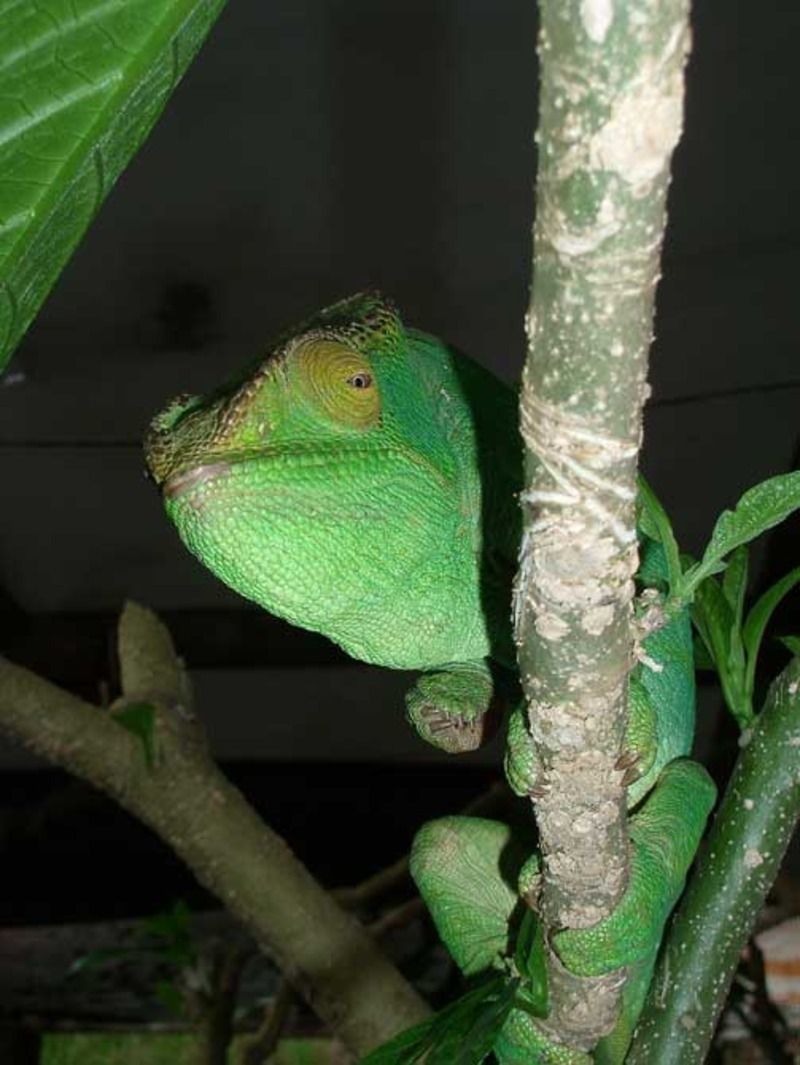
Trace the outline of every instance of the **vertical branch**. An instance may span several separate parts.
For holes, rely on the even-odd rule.
[[[798,772],[798,747],[800,743],[800,658],[794,658],[772,685],[748,743],[740,755],[698,863],[667,938],[629,1054],[630,1065],[645,1065],[656,1060],[660,1065],[701,1065],[706,1057],[742,951],[774,880],[800,815],[800,776]]]
[[[534,801],[545,862],[540,911],[548,928],[586,928],[610,913],[627,885],[628,863],[625,793],[619,763],[625,728],[627,678],[633,662],[633,578],[638,562],[635,528],[636,471],[650,340],[671,155],[681,130],[684,62],[688,51],[687,0],[542,0],[539,47],[541,78],[533,287],[526,322],[528,350],[520,403],[521,428],[526,450],[525,524],[515,599],[515,627],[532,739],[542,772]],[[589,1048],[614,1022],[621,979],[618,973],[589,982],[572,978],[550,957],[551,1013],[547,1026],[565,1042]]]

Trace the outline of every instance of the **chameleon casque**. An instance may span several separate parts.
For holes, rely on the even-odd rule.
[[[426,740],[451,752],[475,748],[492,728],[499,703],[517,704],[510,716],[507,776],[516,793],[527,794],[538,776],[516,682],[509,602],[522,525],[516,496],[523,476],[515,393],[485,370],[434,337],[404,326],[393,305],[377,294],[362,294],[334,305],[277,340],[268,356],[236,381],[206,397],[182,396],[172,401],[152,422],[145,444],[147,465],[162,493],[166,510],[187,547],[227,585],[285,620],[327,635],[358,660],[424,672],[406,698],[408,718]],[[702,768],[687,760],[694,724],[693,660],[688,618],[680,615],[645,641],[648,666],[638,665],[630,678],[629,748],[637,755],[636,780],[630,783],[631,880],[613,915],[589,929],[556,933],[551,944],[567,968],[587,976],[628,967],[621,1019],[593,1055],[557,1044],[522,1006],[512,1009],[494,1051],[501,1064],[621,1062],[645,993],[665,922],[680,893],[713,800],[714,789]],[[508,965],[520,909],[534,901],[537,863],[533,840],[517,840],[505,824],[480,818],[447,817],[423,826],[414,843],[411,869],[444,941],[466,976]],[[644,541],[640,583],[657,585],[661,573],[658,546]]]

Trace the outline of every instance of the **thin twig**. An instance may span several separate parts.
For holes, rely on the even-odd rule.
[[[242,1038],[239,1049],[238,1065],[266,1065],[277,1048],[282,1033],[290,1017],[291,1011],[296,999],[296,994],[288,981],[282,979],[275,996],[266,1009],[261,1023],[255,1033]]]
[[[230,1046],[234,1031],[234,1018],[237,1004],[241,975],[252,952],[252,947],[238,944],[227,947],[217,946],[209,959],[210,979],[208,988],[187,991],[191,1013],[195,1015],[197,1034],[195,1053],[195,1065],[226,1065]]]

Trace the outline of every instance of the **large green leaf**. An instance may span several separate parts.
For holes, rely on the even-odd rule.
[[[398,1034],[388,1042],[377,1048],[361,1059],[359,1065],[415,1065],[431,1045],[431,1032],[435,1016]]]
[[[151,128],[223,6],[221,0],[0,0],[0,372],[7,362],[106,195]]]
[[[733,552],[722,579],[722,587],[723,593],[733,612],[734,623],[737,627],[741,627],[745,597],[746,596],[749,564],[748,548],[742,545]]]
[[[738,547],[749,542],[784,520],[800,506],[800,470],[765,480],[744,493],[733,510],[725,510],[716,522],[711,538],[701,561],[684,575],[681,590],[683,596],[690,598],[697,586],[710,575],[725,568],[724,558]]]
[[[752,701],[755,682],[755,673],[758,655],[764,632],[771,617],[775,610],[787,594],[800,583],[800,566],[791,571],[767,590],[750,610],[743,629],[743,639],[747,654],[747,668],[745,683],[748,696]]]
[[[639,474],[638,481],[637,512],[637,525],[649,538],[662,545],[666,561],[670,591],[674,592],[680,583],[682,572],[679,550],[669,517],[647,481]]]
[[[518,978],[512,978],[506,973],[488,972],[473,988],[426,1021],[403,1032],[361,1059],[360,1065],[413,1065],[424,1060],[427,1065],[481,1065],[489,1055],[506,1020],[514,1005],[520,982]]]
[[[733,607],[717,579],[713,576],[708,578],[697,588],[691,610],[692,619],[711,658],[718,673],[726,704],[743,730],[751,725],[752,710],[746,698],[744,682],[745,662],[740,625],[734,612],[738,607]]]

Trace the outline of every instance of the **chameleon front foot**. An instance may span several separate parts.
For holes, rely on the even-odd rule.
[[[625,788],[634,787],[629,794],[629,805],[633,805],[643,794],[646,787],[652,786],[653,781],[647,779],[652,773],[658,749],[658,733],[657,716],[650,696],[638,677],[632,676],[629,683],[628,716],[624,749],[614,767],[622,775],[621,782]],[[509,714],[505,763],[506,778],[513,792],[521,797],[539,798],[547,786],[537,755],[528,724],[525,705],[520,701]]]
[[[406,710],[408,719],[422,738],[434,746],[450,753],[461,753],[477,749],[495,732],[498,723],[499,709],[493,701],[494,687],[491,672],[484,662],[468,662],[444,665],[434,672],[424,674],[406,696]]]

